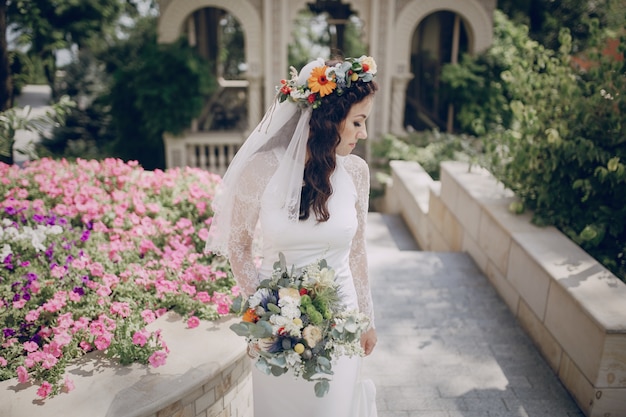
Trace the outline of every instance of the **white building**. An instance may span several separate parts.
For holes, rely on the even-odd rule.
[[[225,17],[235,21],[243,31],[243,70],[234,80],[222,75],[218,64],[214,70],[220,79],[220,90],[208,101],[204,112],[181,137],[165,137],[167,166],[196,166],[222,173],[250,129],[256,126],[275,94],[275,87],[288,72],[288,45],[293,40],[292,32],[299,12],[306,8],[327,13],[329,23],[341,25],[345,18],[336,16],[338,10],[358,17],[362,23],[363,42],[378,64],[377,82],[380,88],[369,124],[370,138],[389,132],[401,135],[408,129],[438,128],[449,131],[454,110],[441,100],[437,90],[441,65],[455,61],[462,52],[474,53],[485,49],[492,43],[493,15],[497,0],[185,0],[160,0],[159,42],[172,42],[183,34],[208,58],[214,61],[220,56],[220,39]]]

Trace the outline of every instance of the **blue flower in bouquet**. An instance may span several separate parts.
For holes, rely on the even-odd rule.
[[[321,397],[329,391],[333,373],[332,360],[342,355],[352,356],[364,354],[360,344],[360,336],[369,326],[368,318],[357,311],[347,311],[341,300],[334,272],[323,259],[300,270],[288,269],[284,255],[280,253],[271,277],[261,282],[254,294],[246,299],[239,297],[233,303],[232,308],[234,312],[242,315],[242,321],[231,326],[232,331],[246,338],[252,352],[258,352],[255,366],[265,373],[280,376],[291,370],[295,377],[315,382],[314,388],[317,396]]]

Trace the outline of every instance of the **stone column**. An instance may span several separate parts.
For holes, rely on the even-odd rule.
[[[262,104],[263,106],[263,94],[262,90],[263,86],[263,79],[261,75],[258,75],[258,71],[251,71],[253,74],[246,76],[249,83],[248,88],[248,125],[246,131],[246,136],[260,121],[263,115]]]
[[[187,165],[186,142],[183,137],[175,137],[168,133],[164,133],[163,139],[165,144],[166,160],[166,168],[183,167]]]
[[[396,135],[403,135],[406,133],[403,126],[406,101],[406,89],[409,82],[413,77],[413,74],[409,73],[402,73],[400,74],[393,75],[392,80],[391,114],[391,132]]]

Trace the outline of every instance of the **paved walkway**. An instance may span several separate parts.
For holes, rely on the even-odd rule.
[[[372,213],[369,218],[368,231],[369,258],[379,343],[373,354],[364,361],[364,375],[373,379],[377,387],[378,417],[585,417],[486,279],[467,255],[462,253],[438,253],[418,251],[405,227],[397,217]]]

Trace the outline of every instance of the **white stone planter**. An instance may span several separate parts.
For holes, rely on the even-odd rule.
[[[386,211],[400,213],[423,250],[468,252],[487,277],[536,344],[551,367],[588,417],[626,417],[626,285],[554,227],[540,228],[530,224],[530,214],[514,215],[507,208],[515,198],[513,193],[505,188],[486,170],[476,167],[469,170],[468,163],[446,162],[441,164],[441,182],[435,182],[416,162],[392,161],[393,183],[387,190],[385,202]]]
[[[245,352],[245,342],[228,328],[235,320],[225,319],[214,322],[203,322],[196,329],[188,329],[179,316],[169,313],[151,324],[150,328],[160,328],[170,351],[166,365],[156,368],[140,365],[120,366],[98,353],[90,353],[68,370],[68,374],[75,384],[75,390],[40,402],[36,394],[37,387],[27,384],[19,384],[16,379],[0,382],[0,416],[9,417],[55,416],[72,417],[208,417],[226,416],[237,417],[252,417],[252,387],[250,362]]]

